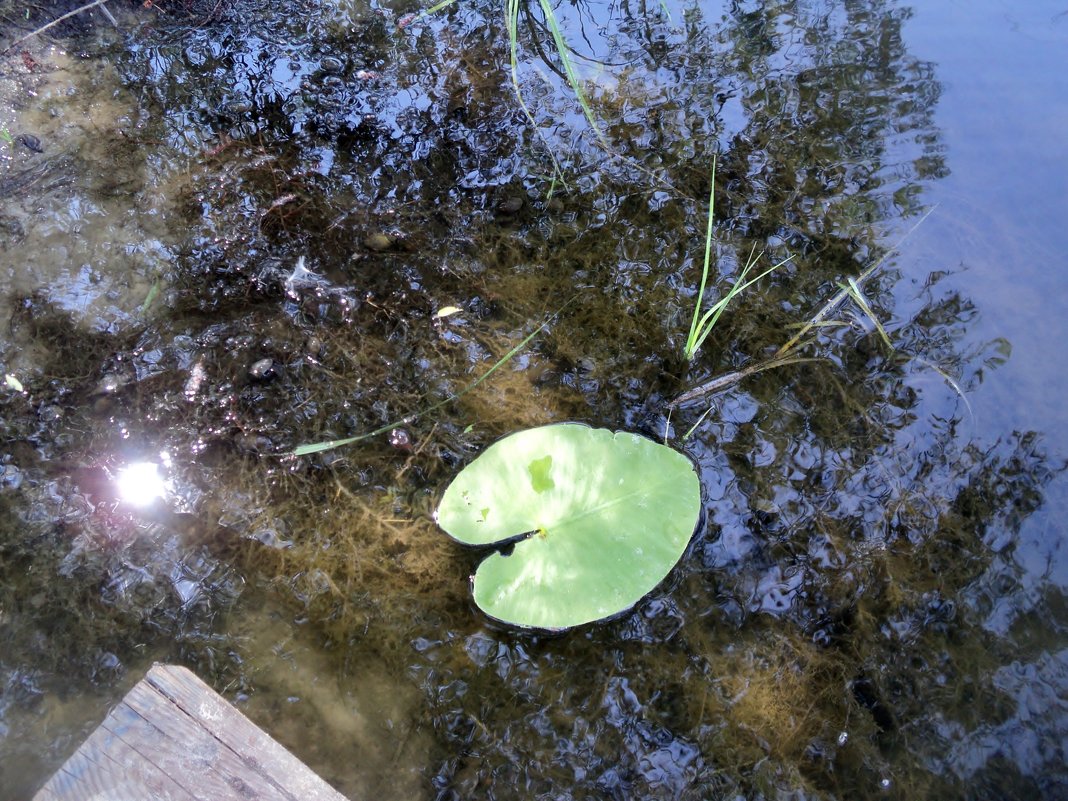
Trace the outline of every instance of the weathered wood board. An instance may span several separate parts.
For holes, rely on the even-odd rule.
[[[34,801],[219,801],[347,801],[342,796],[188,670],[178,666],[156,665],[121,701],[75,753],[34,797]]]

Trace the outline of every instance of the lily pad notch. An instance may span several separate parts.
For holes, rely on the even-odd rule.
[[[499,550],[482,561],[471,580],[475,604],[493,619],[522,627],[556,631],[608,618],[629,610],[665,578],[688,547],[701,513],[701,488],[693,463],[686,455],[634,433],[597,429],[578,423],[559,423],[517,432],[497,441],[460,472],[446,490],[437,510],[437,524],[456,541],[473,546],[515,546],[507,557]]]

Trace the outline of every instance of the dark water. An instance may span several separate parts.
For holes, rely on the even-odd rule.
[[[0,798],[29,798],[153,660],[185,663],[351,798],[1053,798],[1068,794],[1068,556],[1065,549],[1066,378],[1062,365],[1068,97],[1063,91],[1068,12],[1057,4],[857,2],[566,4],[557,9],[606,143],[598,142],[561,77],[539,11],[523,11],[518,75],[536,130],[514,98],[501,7],[475,1],[399,29],[409,4],[205,2],[119,7],[121,35],[95,18],[21,45],[0,59],[0,159],[0,293],[7,322],[0,343],[0,428]],[[466,579],[479,559],[442,536],[430,519],[438,496],[462,465],[504,433],[561,419],[663,436],[698,461],[705,494],[704,524],[672,576],[628,616],[552,638],[496,630],[470,604]],[[680,356],[698,287],[712,158],[718,158],[715,295],[725,292],[751,248],[793,261],[731,307],[692,364]],[[667,416],[669,400],[708,379],[767,358],[850,277],[885,258],[864,291],[893,348],[854,302],[803,351],[812,361],[767,371]],[[562,310],[521,355],[461,399],[403,426],[410,446],[379,436],[302,460],[283,457],[294,446],[371,431],[460,391],[555,311]],[[127,464],[159,463],[165,497],[139,508],[120,496],[115,480]],[[16,4],[0,4],[9,38],[28,25]]]

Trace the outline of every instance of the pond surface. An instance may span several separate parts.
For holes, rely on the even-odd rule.
[[[472,1],[409,23],[414,3],[173,2],[111,4],[118,26],[85,13],[0,55],[0,373],[0,694],[0,799],[28,799],[154,660],[186,664],[351,799],[1055,798],[1068,795],[1068,548],[1065,541],[1068,371],[1063,370],[1068,202],[1068,95],[1063,90],[1068,14],[1058,2],[845,2],[563,3],[557,9],[600,139],[563,78],[541,11],[521,8],[517,74],[530,119],[513,93],[502,4]],[[432,513],[449,480],[490,443],[516,429],[563,419],[646,433],[691,455],[703,480],[703,523],[669,579],[627,615],[554,637],[501,630],[472,607],[467,579],[480,559],[439,532]],[[712,160],[717,161],[714,259],[708,303],[728,290],[750,251],[792,260],[734,302],[692,363],[681,356],[700,281]],[[802,342],[805,361],[760,372],[670,411],[678,394],[771,357],[848,279],[879,263],[860,291]],[[47,19],[37,7],[0,1],[4,45]],[[285,456],[295,447],[384,428],[398,430],[303,458]],[[467,387],[545,321],[548,325],[513,359],[461,398],[409,419]],[[121,491],[124,467],[154,463],[163,486]]]

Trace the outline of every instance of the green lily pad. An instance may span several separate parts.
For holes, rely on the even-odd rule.
[[[437,522],[452,538],[469,545],[502,545],[519,538],[510,554],[494,553],[482,562],[472,580],[475,603],[491,617],[520,626],[556,630],[610,617],[628,609],[657,586],[681,557],[694,531],[701,507],[700,484],[691,462],[685,455],[638,435],[565,422],[514,433],[492,445],[460,473],[445,492],[437,512]]]

